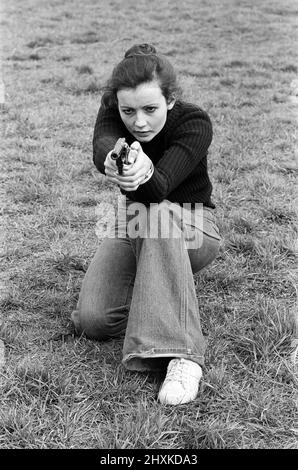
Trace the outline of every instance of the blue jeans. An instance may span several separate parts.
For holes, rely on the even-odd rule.
[[[78,333],[95,339],[102,340],[124,336],[123,351],[123,363],[129,370],[155,370],[164,368],[171,357],[183,357],[203,365],[204,361],[205,341],[201,330],[199,308],[195,290],[193,275],[213,261],[218,254],[220,239],[212,209],[203,208],[203,225],[196,227],[185,224],[182,229],[173,216],[170,223],[175,225],[176,230],[180,231],[180,237],[171,237],[165,238],[158,236],[154,238],[143,236],[132,237],[128,235],[112,238],[108,236],[101,242],[84,278],[77,307],[71,317]],[[189,237],[190,230],[201,238],[200,246],[187,248],[186,241]],[[163,220],[169,221],[167,200],[158,205],[161,215],[159,225]],[[141,225],[148,220],[149,209],[147,208],[139,220]],[[119,229],[119,223],[116,218],[116,228]]]

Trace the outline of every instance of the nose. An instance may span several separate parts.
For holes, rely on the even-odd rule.
[[[146,122],[145,117],[142,113],[138,113],[136,116],[135,125],[136,128],[140,129],[146,127],[147,123]]]

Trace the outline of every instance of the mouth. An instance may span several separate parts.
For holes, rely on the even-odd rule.
[[[147,136],[151,134],[151,131],[135,131],[134,133],[140,136],[146,137]]]

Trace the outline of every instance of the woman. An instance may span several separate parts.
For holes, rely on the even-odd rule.
[[[205,343],[202,333],[193,275],[211,262],[218,253],[220,238],[214,219],[214,206],[211,200],[212,187],[207,170],[207,151],[212,139],[212,127],[208,114],[194,104],[187,103],[179,99],[180,91],[172,65],[149,44],[134,45],[127,51],[123,60],[115,67],[102,98],[94,132],[94,162],[99,171],[106,175],[107,180],[119,186],[126,199],[125,231],[123,235],[123,217],[118,217],[115,224],[116,236],[108,236],[101,243],[84,278],[77,309],[71,316],[76,330],[98,340],[124,336],[123,363],[130,370],[149,370],[168,369],[157,398],[161,403],[174,405],[189,402],[196,398],[204,360]],[[120,175],[111,154],[118,139],[124,137],[130,146],[129,161]],[[136,202],[139,208],[135,230],[128,229]],[[144,228],[150,227],[149,235]]]

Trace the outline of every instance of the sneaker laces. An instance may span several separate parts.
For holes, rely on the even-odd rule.
[[[167,373],[165,380],[165,382],[171,381],[175,381],[184,384],[188,382],[190,378],[195,377],[197,377],[191,373],[192,366],[191,368],[189,363],[182,358],[182,359],[173,360],[171,366]]]

